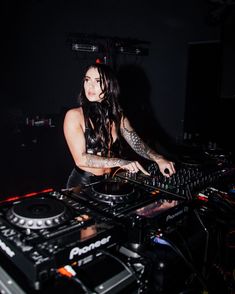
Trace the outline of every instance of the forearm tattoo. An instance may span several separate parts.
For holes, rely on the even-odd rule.
[[[121,133],[122,135],[130,146],[136,153],[145,158],[151,160],[158,159],[162,158],[162,156],[158,154],[149,147],[148,146],[148,145],[144,143],[134,130],[128,130],[125,126],[121,128]]]
[[[123,166],[131,162],[129,161],[118,158],[112,158],[104,157],[96,155],[90,154],[84,154],[85,158],[85,163],[88,167],[101,168],[109,168]]]

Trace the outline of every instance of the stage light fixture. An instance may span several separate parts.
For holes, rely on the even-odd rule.
[[[137,55],[141,56],[148,55],[148,50],[147,48],[137,47],[122,46],[118,46],[116,49],[118,53],[132,55]]]
[[[99,47],[98,45],[90,44],[77,43],[73,43],[72,46],[72,50],[74,51],[89,52],[97,52],[99,51]]]

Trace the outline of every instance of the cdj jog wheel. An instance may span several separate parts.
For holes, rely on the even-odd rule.
[[[92,197],[93,197],[100,201],[108,203],[121,203],[126,202],[132,200],[133,197],[136,197],[136,195],[134,187],[131,183],[124,182],[112,181],[108,181],[100,182],[92,186]]]
[[[38,198],[24,200],[12,206],[8,211],[6,216],[9,221],[13,224],[19,227],[30,229],[38,229],[49,228],[54,227],[60,225],[66,221],[70,218],[70,214],[68,208],[61,202],[55,199],[50,199],[42,197]]]

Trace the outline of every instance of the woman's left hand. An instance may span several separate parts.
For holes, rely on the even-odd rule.
[[[168,160],[163,157],[159,158],[158,158],[155,160],[158,165],[160,171],[164,176],[169,177],[173,175],[176,171],[174,165],[174,163],[173,162]]]

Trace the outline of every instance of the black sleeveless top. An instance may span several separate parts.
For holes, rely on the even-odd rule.
[[[86,151],[87,153],[99,155],[107,157],[115,157],[121,153],[121,142],[118,136],[114,143],[113,141],[111,146],[110,146],[102,141],[101,137],[105,138],[106,141],[108,141],[110,136],[111,128],[107,127],[107,118],[109,118],[108,121],[115,123],[116,119],[113,116],[113,112],[112,105],[107,98],[100,102],[93,101],[95,102],[91,102],[87,99],[84,99],[83,103],[80,105],[83,109],[85,124],[85,131]],[[100,128],[99,135],[94,129],[93,123]]]
[[[101,143],[96,136],[94,132],[90,122],[85,120],[85,134],[86,148],[86,152],[90,154],[113,157],[118,156],[120,152],[120,141],[118,137],[112,144],[110,149],[108,150],[104,150],[104,149],[101,145]]]

